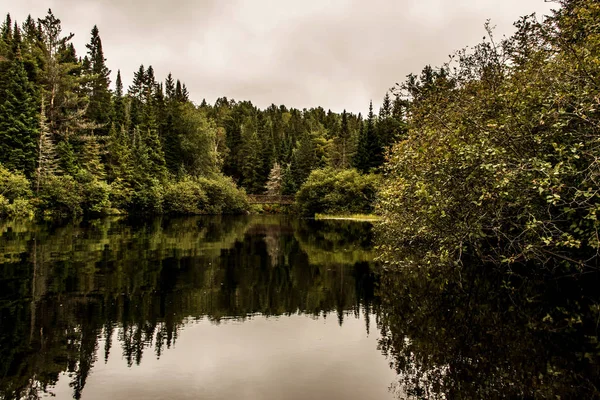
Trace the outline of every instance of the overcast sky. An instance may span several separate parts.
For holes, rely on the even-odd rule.
[[[43,17],[49,7],[62,22],[64,32],[75,32],[74,43],[81,56],[94,23],[98,26],[109,68],[113,71],[113,82],[120,68],[126,87],[140,64],[153,65],[157,78],[162,80],[169,72],[186,83],[193,101],[200,102],[203,98],[212,103],[218,97],[225,96],[239,100],[249,100],[262,108],[274,103],[300,108],[318,106],[334,110],[365,111],[371,98],[377,106],[386,91],[411,72],[419,72],[425,64],[441,65],[454,50],[478,43],[484,35],[483,23],[490,17],[499,35],[512,33],[512,24],[519,16],[535,12],[546,15],[553,4],[537,0],[159,0],[0,0],[0,11],[8,12],[21,23],[29,13],[35,18]]]

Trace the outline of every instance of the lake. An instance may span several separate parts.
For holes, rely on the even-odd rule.
[[[595,271],[549,269],[530,265],[503,270],[466,257],[461,268],[432,268],[421,264],[418,252],[400,255],[399,269],[375,261],[378,230],[369,223],[342,221],[318,221],[279,216],[164,218],[143,220],[116,218],[56,224],[9,221],[0,222],[0,398],[115,399],[393,399],[600,398],[600,344],[598,338],[600,315],[600,275]]]
[[[249,217],[203,217],[139,221],[116,218],[56,225],[10,222],[0,223],[0,397],[8,399],[54,396],[58,399],[259,399],[392,399],[395,374],[379,347],[380,336],[376,324],[376,277],[374,272],[371,224],[336,221],[313,221],[274,216]]]

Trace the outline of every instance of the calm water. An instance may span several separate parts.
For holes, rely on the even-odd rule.
[[[58,399],[319,399],[393,399],[390,389],[396,375],[378,346],[380,336],[376,324],[375,276],[372,269],[371,226],[361,223],[303,221],[276,217],[245,217],[227,218],[205,217],[137,222],[113,219],[57,226],[7,222],[0,225],[0,398],[31,398],[53,396]]]
[[[58,399],[472,399],[600,399],[600,275],[595,270],[581,271],[556,264],[552,270],[529,265],[503,272],[466,258],[462,268],[428,268],[420,263],[417,247],[398,259],[407,267],[390,269],[374,263],[373,227],[369,224],[334,221],[311,221],[280,217],[201,217],[144,221],[109,219],[56,226],[0,221],[0,399],[30,399],[54,396]]]

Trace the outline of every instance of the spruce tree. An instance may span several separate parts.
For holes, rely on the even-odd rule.
[[[175,98],[175,83],[171,73],[169,73],[165,81],[165,95],[167,100],[171,100]]]
[[[310,174],[311,170],[315,168],[317,160],[316,160],[314,144],[310,133],[305,133],[298,143],[297,148],[293,150],[292,160],[290,168],[296,188],[300,188]]]
[[[33,95],[33,89],[27,77],[19,50],[18,48],[15,60],[6,63],[11,63],[0,85],[0,162],[6,167],[13,170],[23,170],[27,176],[32,176],[35,169],[37,133],[38,128],[37,109]]]
[[[86,138],[82,153],[81,159],[83,167],[95,178],[99,180],[104,180],[106,176],[105,164],[102,158],[104,154],[103,145],[95,135],[91,135]]]
[[[90,43],[86,45],[88,52],[89,66],[87,71],[90,76],[90,84],[89,103],[87,108],[86,115],[90,120],[97,125],[95,131],[98,135],[103,136],[108,135],[111,111],[111,94],[109,89],[110,81],[110,71],[106,65],[102,47],[102,43],[97,26],[94,26],[91,32],[91,36]]]
[[[115,92],[113,98],[113,122],[117,130],[120,130],[125,124],[125,103],[123,95],[123,87],[121,75],[120,70],[118,70],[115,85]]]
[[[366,173],[380,166],[383,162],[381,147],[376,133],[375,120],[375,116],[373,112],[372,100],[369,107],[369,112],[365,126],[359,135],[357,150],[354,160],[354,166],[361,172]]]
[[[351,135],[348,120],[348,115],[345,109],[342,114],[341,123],[338,135],[334,139],[334,152],[333,163],[335,167],[343,169],[348,168],[350,164],[350,143]]]
[[[268,178],[266,186],[267,194],[272,195],[281,195],[282,191],[283,176],[282,169],[279,163],[276,162],[271,169]]]
[[[36,193],[39,193],[40,185],[48,177],[57,173],[59,168],[58,167],[57,155],[53,139],[53,135],[47,123],[44,99],[42,97],[41,110],[39,117],[39,134],[37,158],[36,179]]]

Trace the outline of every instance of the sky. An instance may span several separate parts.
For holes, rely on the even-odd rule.
[[[108,66],[112,71],[113,83],[120,68],[126,88],[140,64],[153,66],[156,77],[162,80],[170,72],[187,85],[192,100],[198,103],[204,98],[210,103],[223,96],[240,100],[249,100],[263,109],[273,103],[302,109],[319,106],[336,111],[365,112],[371,99],[377,108],[385,92],[410,73],[419,73],[425,65],[442,65],[455,50],[479,43],[485,34],[484,23],[488,19],[496,26],[496,37],[513,33],[513,22],[521,16],[535,12],[540,16],[548,13],[554,5],[543,0],[168,0],[0,0],[0,11],[21,23],[29,13],[35,18],[43,17],[49,8],[61,19],[64,33],[75,33],[73,41],[79,54],[83,55],[93,26],[98,25]]]

